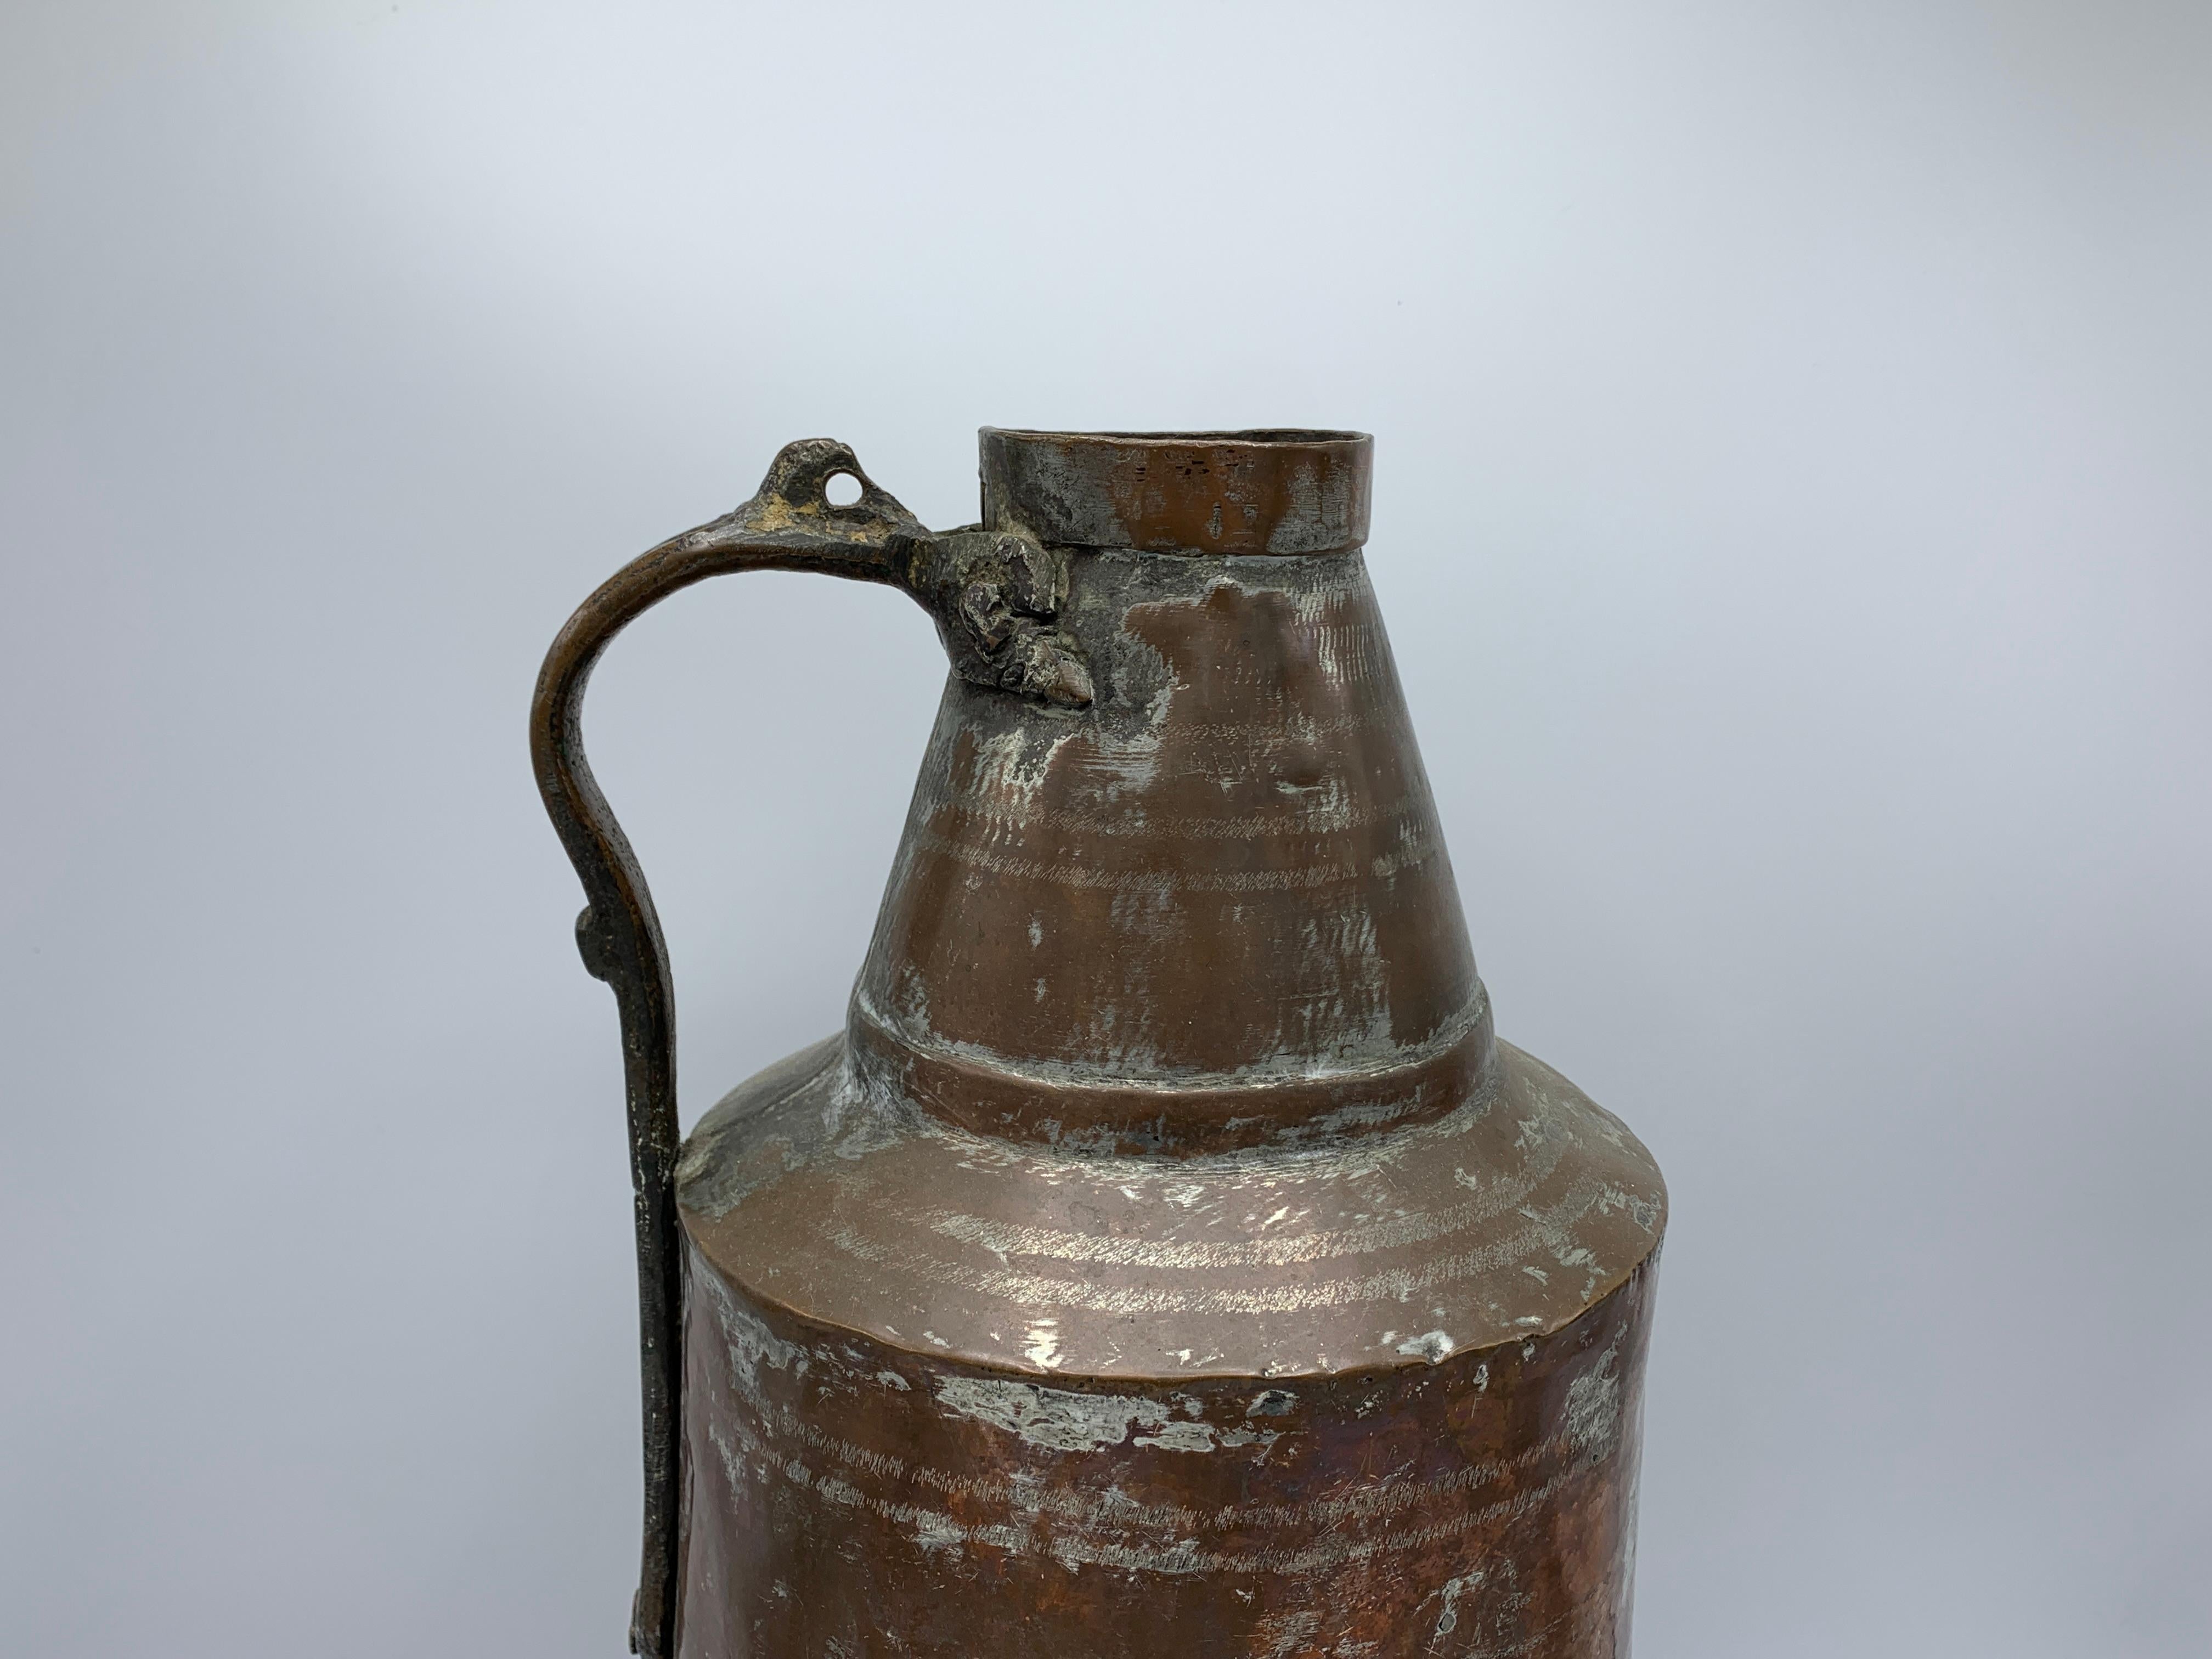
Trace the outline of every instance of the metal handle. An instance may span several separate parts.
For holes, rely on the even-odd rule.
[[[629,1646],[644,1659],[674,1659],[680,1515],[683,1268],[673,1177],[679,1151],[672,979],[663,933],[636,856],[592,776],[581,744],[581,704],[592,670],[617,632],[678,589],[717,574],[751,569],[807,570],[905,587],[935,616],[957,671],[969,680],[1068,708],[1088,707],[1092,689],[1079,647],[1053,620],[1066,591],[1065,563],[1024,535],[964,531],[936,537],[866,476],[849,447],[811,439],[786,446],[753,498],[727,515],[659,544],[626,566],[582,604],[552,642],[538,680],[530,720],[533,767],[547,810],[580,878],[588,901],[575,929],[586,969],[615,991],[623,1038],[639,1274],[645,1492],[641,1577],[634,1604]],[[849,506],[831,504],[826,486],[842,474],[857,481],[862,494]]]

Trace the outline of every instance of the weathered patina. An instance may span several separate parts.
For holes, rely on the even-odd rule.
[[[873,487],[841,446],[793,446],[746,507],[646,556],[586,605],[549,658],[535,718],[541,781],[592,898],[579,937],[624,1011],[645,1296],[648,1524],[635,1644],[649,1656],[1613,1656],[1627,1652],[1640,1382],[1665,1193],[1648,1153],[1556,1072],[1498,1040],[1364,565],[1370,441],[1353,433],[1062,434],[985,430],[983,525],[933,536]],[[589,664],[628,617],[690,580],[744,568],[810,568],[907,586],[936,617],[954,665],[846,1028],[741,1086],[707,1115],[676,1160],[668,970],[642,880],[583,766],[575,716]],[[859,503],[830,507],[823,486],[838,471],[863,480]]]

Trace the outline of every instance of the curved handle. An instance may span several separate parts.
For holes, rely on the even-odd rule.
[[[970,680],[1066,708],[1087,707],[1092,690],[1079,648],[1053,621],[1066,591],[1066,567],[1027,537],[966,530],[936,538],[863,472],[849,447],[811,439],[785,447],[753,499],[721,518],[660,544],[624,567],[582,604],[552,642],[538,681],[531,714],[532,757],[541,794],[587,895],[576,936],[586,968],[616,993],[623,1046],[639,1273],[645,1510],[641,1581],[633,1607],[630,1648],[645,1659],[673,1659],[680,1521],[683,1269],[673,1177],[678,1151],[672,980],[662,931],[636,856],[592,776],[580,739],[581,704],[592,669],[619,629],[672,592],[716,574],[750,569],[805,570],[903,586],[935,615],[957,671]],[[829,502],[826,486],[841,474],[855,479],[862,493],[850,506]]]

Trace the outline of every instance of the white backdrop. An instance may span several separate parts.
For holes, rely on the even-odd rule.
[[[2212,11],[2186,0],[1373,6],[16,3],[0,27],[4,970],[0,1012],[0,1650],[186,1658],[617,1654],[635,1560],[634,1304],[614,1010],[569,944],[579,895],[529,782],[522,716],[538,655],[569,607],[623,558],[741,500],[785,439],[835,434],[930,523],[972,517],[975,426],[1349,425],[1378,437],[1372,560],[1502,1027],[1626,1116],[1662,1160],[1675,1200],[1650,1385],[1638,1611],[1644,1659],[2203,1654],[2212,1644],[2207,1063],[2212,823]],[[686,594],[617,645],[593,692],[592,751],[654,880],[678,969],[687,1120],[743,1074],[832,1028],[866,938],[943,670],[926,620],[890,592],[769,576]],[[824,633],[867,672],[818,676]]]

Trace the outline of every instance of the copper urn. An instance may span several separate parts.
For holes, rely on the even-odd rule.
[[[827,440],[790,445],[744,507],[645,553],[585,602],[550,651],[532,714],[536,775],[589,898],[577,930],[586,964],[617,992],[626,1061],[642,1307],[647,1536],[631,1643],[650,1659],[1389,1659],[1470,1655],[1587,1659],[1628,1653],[1640,1389],[1666,1194],[1652,1158],[1621,1123],[1544,1064],[1498,1039],[1365,566],[1372,441],[1357,433],[1062,434],[985,429],[981,525],[930,532]],[[690,581],[750,568],[813,569],[905,587],[937,621],[952,668],[845,1027],[736,1088],[678,1144],[670,969],[645,881],[583,758],[579,708],[592,664],[625,622]]]

